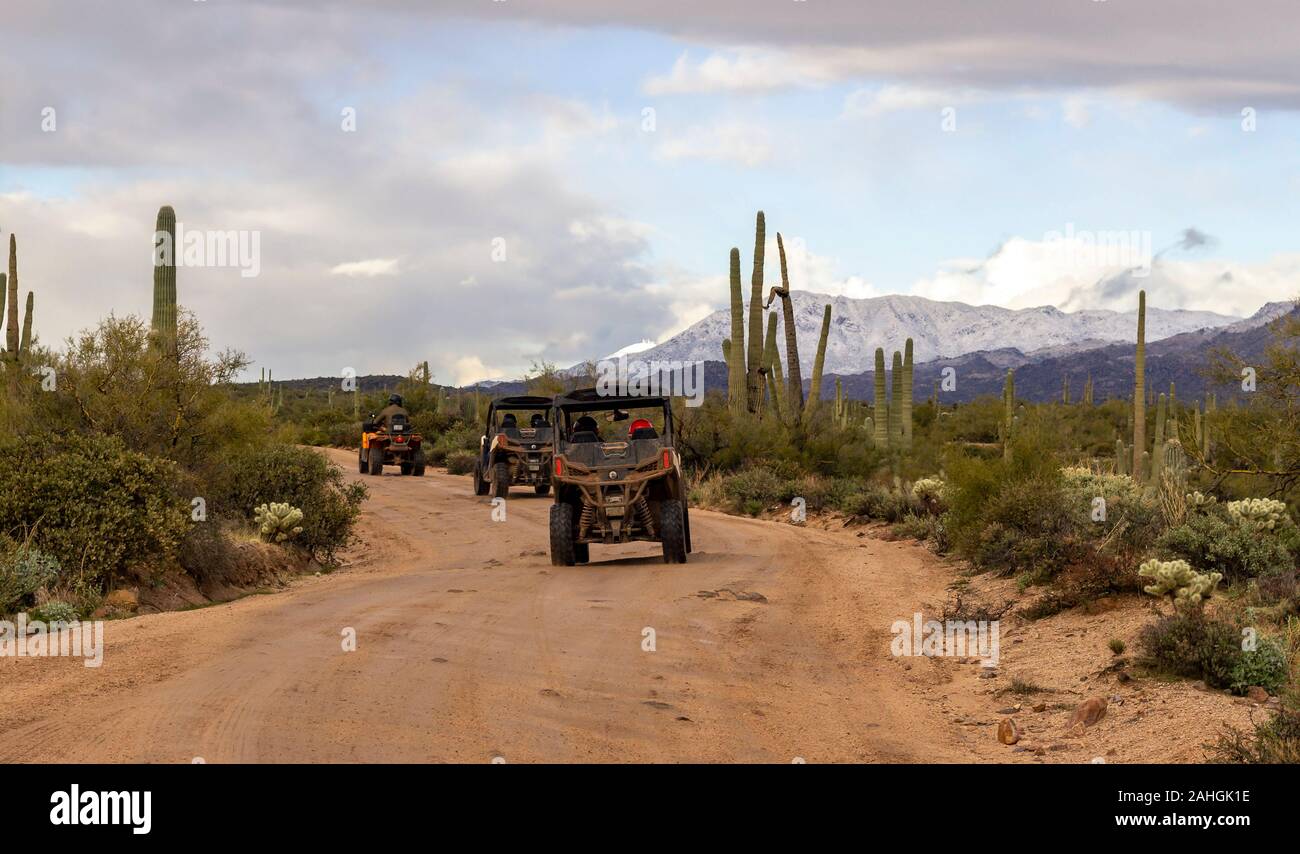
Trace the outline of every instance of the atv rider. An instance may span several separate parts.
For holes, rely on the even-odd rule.
[[[403,406],[403,397],[398,394],[391,394],[388,400],[388,405],[372,418],[376,428],[384,432],[388,432],[390,428],[390,420],[393,415],[400,415],[409,418],[409,413]]]

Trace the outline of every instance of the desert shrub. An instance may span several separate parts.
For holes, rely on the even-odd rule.
[[[324,428],[327,438],[327,444],[334,447],[351,448],[359,447],[361,440],[360,424],[356,422],[334,422]]]
[[[479,451],[482,435],[480,429],[466,424],[460,424],[440,434],[430,443],[430,436],[425,436],[426,459],[435,465],[444,464],[453,452]]]
[[[458,475],[470,474],[473,470],[479,455],[471,451],[463,450],[457,450],[445,454],[445,464],[449,474]]]
[[[1226,688],[1231,687],[1242,654],[1240,633],[1234,625],[1208,617],[1198,609],[1185,612],[1163,618],[1142,630],[1138,640],[1140,651],[1139,664],[1153,671],[1181,677],[1202,679],[1211,687]]]
[[[937,516],[944,512],[946,505],[945,497],[946,491],[946,484],[941,478],[935,477],[919,479],[912,484],[912,494],[928,514]]]
[[[0,537],[0,615],[20,610],[23,604],[39,590],[52,585],[58,577],[61,568],[57,559],[50,555],[45,554],[25,543],[17,543],[6,537]]]
[[[732,508],[737,509],[750,515],[755,515],[783,500],[788,490],[788,482],[783,480],[773,471],[767,467],[751,466],[722,478],[722,493],[724,498]]]
[[[51,600],[29,610],[28,615],[29,620],[51,623],[63,622],[68,623],[78,620],[80,615],[77,607],[67,602],[56,600]]]
[[[76,574],[83,583],[97,584],[133,565],[155,565],[172,561],[188,523],[189,499],[180,495],[180,477],[173,463],[128,450],[119,439],[72,435],[60,437],[59,441],[36,444],[14,441],[0,444],[0,531],[27,531],[30,545],[59,561],[64,574]]]
[[[1220,572],[1230,583],[1279,572],[1294,567],[1295,562],[1278,537],[1267,535],[1231,521],[1221,512],[1190,512],[1185,522],[1168,530],[1157,539],[1157,548],[1175,558],[1180,558],[1201,569]]]
[[[1253,650],[1243,650],[1232,672],[1230,687],[1235,693],[1244,694],[1249,688],[1259,686],[1275,695],[1288,682],[1289,672],[1289,663],[1286,648],[1279,639],[1271,637],[1261,637]]]
[[[1300,764],[1300,693],[1293,689],[1290,693],[1284,696],[1282,707],[1277,713],[1256,724],[1253,734],[1230,728],[1221,734],[1216,742],[1208,746],[1210,760],[1221,763],[1244,764]]]
[[[1004,575],[1026,570],[1041,579],[1053,576],[1079,554],[1079,544],[1073,535],[1077,524],[1064,492],[1063,479],[1051,445],[1038,431],[1027,431],[1012,443],[1010,457],[985,458],[968,453],[951,453],[945,467],[948,475],[945,496],[949,506],[945,523],[954,547],[981,569],[993,569]]]
[[[312,450],[288,445],[275,445],[239,454],[231,459],[216,489],[216,505],[223,510],[251,522],[261,504],[286,503],[302,510],[301,532],[294,541],[318,560],[333,563],[337,552],[349,543],[367,491],[363,484],[347,482],[342,473],[321,454]]]

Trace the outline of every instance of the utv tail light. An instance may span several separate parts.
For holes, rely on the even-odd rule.
[[[662,466],[664,469],[668,469],[672,467],[672,452],[666,448],[662,454]]]
[[[562,458],[556,457],[554,463],[555,475],[558,477],[562,477],[564,473],[564,464]]]

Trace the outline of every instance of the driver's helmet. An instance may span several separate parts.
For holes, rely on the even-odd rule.
[[[531,416],[530,423],[530,427],[536,428],[546,426],[545,417],[540,413],[535,413]]]
[[[595,419],[590,416],[583,415],[574,424],[573,433],[585,432],[598,433],[598,425]]]
[[[403,397],[399,394],[391,394],[388,399],[388,403],[391,405],[395,405],[400,407],[403,406]]]
[[[628,434],[630,438],[634,436],[637,430],[642,429],[653,429],[652,423],[646,419],[637,419],[630,425]]]
[[[517,419],[514,413],[507,413],[503,418],[501,424],[502,428],[513,428],[517,427]]]

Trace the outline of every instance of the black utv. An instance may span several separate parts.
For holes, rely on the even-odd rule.
[[[665,563],[684,563],[692,550],[689,514],[679,456],[674,448],[671,403],[668,397],[609,396],[590,388],[555,398],[553,419],[557,432],[553,471],[555,496],[550,515],[550,551],[553,565],[588,563],[590,545],[649,541],[661,543]]]
[[[550,470],[554,445],[551,420],[552,398],[540,396],[513,396],[496,399],[490,404],[473,474],[474,491],[476,495],[506,498],[511,485],[531,486],[538,495],[547,495],[551,486]]]

